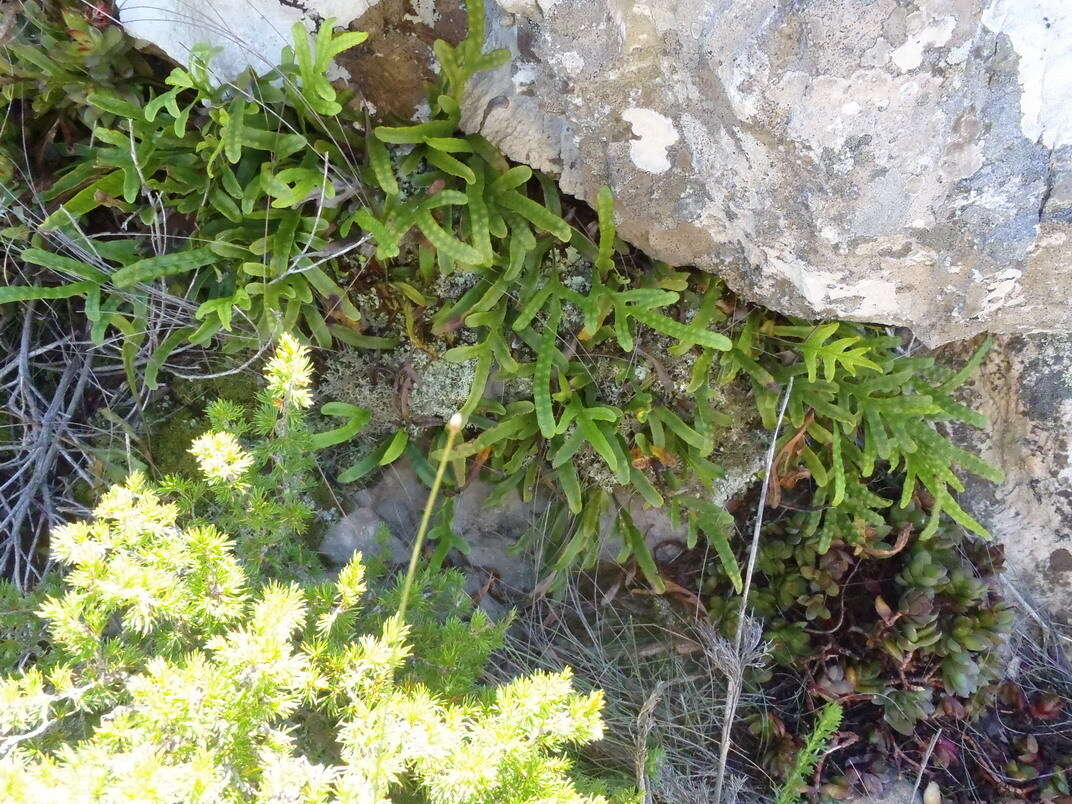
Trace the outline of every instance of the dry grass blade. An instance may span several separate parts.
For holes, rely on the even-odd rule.
[[[621,595],[610,605],[601,604],[605,590],[598,588],[581,593],[593,579],[585,575],[567,585],[562,600],[541,599],[519,614],[508,634],[506,646],[488,668],[496,680],[508,680],[537,669],[554,670],[571,667],[578,688],[605,690],[605,737],[586,752],[586,759],[597,767],[634,777],[647,802],[654,804],[708,804],[713,801],[714,773],[718,760],[718,744],[712,737],[720,732],[725,694],[722,663],[726,655],[734,655],[730,644],[721,645],[716,630],[680,613],[662,598]],[[764,654],[758,639],[749,638],[754,650],[745,652],[744,660],[753,663]],[[726,786],[743,784],[744,778],[733,775]],[[748,757],[740,757],[741,768],[751,765]],[[747,699],[747,706],[760,705],[760,701]]]
[[[728,670],[725,714],[723,720],[717,775],[713,802],[723,802],[723,792],[732,737],[732,727],[741,694],[743,682],[742,670],[746,648],[746,623],[752,622],[747,616],[748,599],[758,551],[759,540],[768,496],[776,446],[793,385],[792,376],[784,391],[775,428],[766,457],[764,477],[761,491],[758,500],[752,540],[745,574],[736,636],[732,655],[723,657]]]
[[[82,514],[85,508],[72,497],[73,480],[91,481],[87,469],[93,452],[86,443],[93,438],[87,419],[94,401],[107,403],[113,396],[101,393],[103,385],[95,374],[95,357],[72,333],[59,309],[37,304],[26,304],[19,317],[0,321],[0,341],[9,360],[0,367],[0,378],[7,379],[0,387],[0,425],[3,431],[3,446],[0,452],[0,574],[23,590],[33,585],[44,571],[40,556],[49,527],[74,513]]]

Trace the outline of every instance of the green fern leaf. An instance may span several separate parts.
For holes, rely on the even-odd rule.
[[[544,196],[544,206],[555,215],[561,217],[562,213],[562,206],[559,192],[556,181],[551,177],[541,172],[536,174]]]
[[[188,338],[195,330],[191,327],[183,327],[168,334],[155,349],[147,362],[144,370],[143,381],[145,388],[155,391],[159,386],[157,379],[159,372],[172,352]]]
[[[519,412],[512,416],[480,433],[476,438],[456,446],[451,454],[453,458],[465,458],[470,457],[498,443],[508,440],[519,441],[528,438],[537,432],[538,427],[532,420],[531,413],[534,408],[532,403],[525,402],[520,404]],[[442,455],[437,450],[429,456],[435,461]]]
[[[494,356],[490,348],[486,346],[478,358],[473,380],[470,388],[470,392],[465,402],[459,412],[464,420],[468,420],[468,418],[481,402],[491,372]]]
[[[984,526],[968,514],[956,501],[946,489],[942,488],[934,494],[935,506],[935,511],[940,511],[945,513],[958,524],[985,539],[990,539],[991,535]],[[919,535],[923,539],[929,538],[936,528],[930,528],[928,522],[928,527]]]
[[[114,115],[131,120],[138,120],[142,118],[143,112],[141,108],[121,98],[116,94],[103,89],[99,89],[87,94],[85,99],[90,105]]]
[[[605,185],[599,191],[597,198],[597,207],[599,234],[598,256],[596,262],[597,267],[604,271],[609,270],[612,265],[616,229],[614,219],[614,202],[613,195],[609,187]]]
[[[378,462],[380,466],[386,466],[398,459],[402,454],[408,443],[408,432],[404,429],[399,429],[392,437],[380,457]]]
[[[447,120],[435,120],[427,122],[408,126],[397,127],[377,126],[374,130],[375,136],[384,143],[395,144],[422,144],[426,137],[450,137],[454,132],[454,122]]]
[[[857,370],[863,367],[882,373],[882,367],[865,356],[871,351],[871,347],[867,345],[851,348],[863,339],[859,336],[844,337],[830,343],[826,343],[841,326],[838,322],[831,322],[814,328],[799,348],[806,367],[809,381],[816,382],[818,373],[818,362],[822,361],[824,375],[829,382],[836,378],[838,366],[842,367],[850,376],[855,376]],[[803,327],[773,327],[774,334],[780,336],[789,336],[798,334]]]
[[[124,172],[116,170],[106,175],[81,190],[42,221],[39,228],[45,232],[67,225],[101,206],[107,199],[119,197],[124,189]]]
[[[247,124],[242,126],[241,143],[243,147],[270,152],[278,160],[282,160],[308,147],[308,142],[303,135],[296,133],[283,133],[258,129]]]
[[[979,367],[992,347],[994,342],[992,338],[987,337],[960,369],[949,377],[936,388],[939,392],[948,393],[961,386]]]
[[[236,164],[241,158],[242,150],[246,103],[244,96],[240,94],[233,99],[226,112],[226,121],[222,128],[222,135],[224,146],[224,153],[228,161],[232,164]]]
[[[625,306],[616,302],[614,305],[614,328],[615,338],[620,347],[624,352],[629,353],[633,351],[635,345],[629,321],[629,315]]]
[[[714,445],[710,439],[702,435],[683,421],[678,415],[668,408],[660,406],[652,409],[649,415],[666,425],[675,435],[687,444],[697,449],[701,455],[708,455],[713,449]]]
[[[621,533],[628,552],[636,561],[642,573],[654,590],[660,594],[665,593],[666,587],[650,549],[627,511],[623,508],[620,512],[618,520]]]
[[[739,595],[743,589],[743,580],[738,562],[729,542],[729,536],[733,533],[734,523],[733,517],[723,509],[698,498],[687,495],[681,495],[673,499],[689,511],[691,521],[703,532],[706,539],[715,549],[723,568]]]
[[[337,55],[362,43],[368,39],[368,33],[345,31],[336,35],[332,30],[335,22],[334,18],[321,22],[321,31],[328,30],[328,36],[323,40],[318,42],[318,62],[325,71],[330,61]]]
[[[368,410],[354,405],[340,402],[330,402],[321,407],[322,415],[348,418],[347,422],[339,427],[316,434],[311,439],[310,445],[313,450],[318,450],[348,441],[358,434],[370,421],[371,415]]]
[[[556,476],[567,501],[568,509],[574,514],[580,514],[582,510],[582,493],[578,475],[575,465],[571,462],[566,462],[555,470]]]
[[[479,265],[483,263],[484,255],[474,247],[457,239],[438,224],[427,209],[419,209],[416,215],[416,223],[420,230],[436,249],[447,254],[457,262],[469,265]]]
[[[645,474],[636,468],[630,467],[630,474],[629,483],[641,496],[644,500],[646,504],[652,508],[658,509],[662,508],[665,504],[664,498],[652,484]]]
[[[112,281],[117,287],[124,288],[143,282],[149,282],[162,277],[183,273],[217,262],[219,258],[210,248],[203,247],[140,260],[118,270],[112,276]]]
[[[567,435],[561,442],[552,459],[552,468],[557,468],[573,458],[584,444],[584,436],[578,427]]]
[[[370,135],[366,137],[366,145],[367,157],[377,183],[387,196],[394,196],[399,194],[399,189],[392,164],[387,150],[383,143],[378,137]]]
[[[468,209],[471,235],[475,249],[483,255],[482,264],[491,265],[495,256],[491,241],[490,220],[487,205],[484,198],[484,181],[483,168],[478,165],[473,171],[474,181],[468,197]]]
[[[496,195],[515,189],[527,183],[532,178],[532,170],[528,166],[522,165],[518,165],[511,168],[497,177],[490,185],[491,192]]]
[[[606,436],[596,422],[601,421],[615,422],[620,415],[615,411],[605,406],[585,407],[575,396],[567,406],[566,413],[570,416],[559,423],[560,430],[569,420],[575,420],[579,431],[583,437],[601,457],[610,469],[617,474],[620,470],[618,453],[611,445]]]
[[[517,213],[529,221],[537,228],[551,234],[563,242],[569,242],[571,235],[570,226],[566,221],[538,203],[512,190],[497,195],[498,203],[507,209]]]
[[[144,121],[152,123],[160,110],[166,108],[176,118],[179,114],[179,110],[177,100],[178,94],[182,91],[183,87],[176,87],[152,98],[145,104],[142,110]]]
[[[292,28],[293,49],[300,76],[301,97],[316,112],[324,115],[335,116],[341,112],[341,107],[335,100],[335,92],[322,71],[318,67],[316,54],[310,48],[309,35],[302,23],[296,21]],[[320,29],[330,35],[330,25],[325,22]],[[321,41],[318,35],[318,47]]]
[[[469,140],[459,137],[424,137],[424,143],[433,149],[449,153],[471,153],[475,152],[475,148]]]
[[[462,179],[469,185],[475,184],[476,178],[473,171],[469,166],[447,153],[430,148],[426,153],[425,158],[429,163],[445,173]]]
[[[638,307],[628,307],[631,316],[651,329],[674,338],[684,343],[691,343],[726,352],[732,348],[732,342],[725,336],[708,330],[683,324],[662,314]]]
[[[551,373],[554,363],[554,353],[558,351],[557,346],[558,329],[560,320],[561,308],[557,300],[552,300],[547,320],[537,353],[533,379],[533,392],[537,419],[540,431],[544,438],[550,438],[556,433],[556,425],[553,412],[550,387]]]
[[[0,286],[0,304],[33,300],[56,300],[85,295],[99,287],[96,282],[79,282],[58,286]]]
[[[491,70],[508,63],[512,57],[511,51],[505,48],[500,48],[483,54],[471,62],[471,70],[473,73]]]
[[[548,301],[555,291],[554,283],[550,283],[535,292],[529,300],[522,306],[513,322],[511,327],[515,332],[519,332],[527,327]]]
[[[485,138],[478,134],[471,134],[466,137],[467,141],[473,146],[474,152],[480,156],[488,166],[489,166],[498,174],[506,172],[510,166],[506,160],[494,145],[493,145]]]
[[[84,262],[72,258],[35,248],[29,248],[22,251],[20,257],[24,262],[42,266],[58,272],[68,273],[87,281],[102,284],[107,281],[108,275],[96,267]]]
[[[831,421],[831,467],[834,483],[834,489],[830,504],[836,507],[841,504],[845,497],[846,475],[842,455],[842,438],[837,421]]]
[[[447,206],[453,206],[466,205],[470,202],[467,194],[457,190],[445,189],[422,200],[418,209],[431,210]],[[398,211],[398,218],[405,219],[405,208]]]
[[[393,236],[386,226],[373,216],[369,209],[363,208],[354,213],[353,220],[364,230],[370,232],[377,242],[377,258],[382,259],[389,259],[399,254],[398,238]]]
[[[670,305],[678,301],[681,296],[676,292],[653,288],[639,288],[625,291],[619,291],[614,294],[615,300],[623,304],[628,303],[647,310]]]

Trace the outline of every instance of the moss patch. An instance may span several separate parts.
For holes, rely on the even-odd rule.
[[[202,434],[206,428],[206,424],[200,412],[187,407],[176,407],[161,418],[148,424],[147,444],[154,464],[160,476],[171,474],[181,474],[185,476],[198,476],[197,464],[188,450],[193,439]]]

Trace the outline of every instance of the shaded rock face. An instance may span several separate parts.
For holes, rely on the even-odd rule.
[[[495,590],[509,595],[532,590],[540,570],[536,560],[513,552],[510,548],[532,525],[547,516],[547,500],[538,498],[526,504],[516,492],[511,492],[495,507],[486,506],[485,501],[492,488],[486,483],[477,479],[454,497],[453,529],[469,546],[469,553],[455,557],[471,577],[483,585],[492,575],[496,580]],[[352,511],[328,528],[319,550],[333,564],[344,565],[355,551],[383,557],[390,564],[405,565],[408,561],[425,503],[427,491],[406,461],[400,461],[386,470],[376,483],[351,494]]]
[[[379,119],[392,121],[409,119],[418,115],[427,102],[426,86],[435,79],[432,44],[438,37],[454,43],[464,38],[467,30],[466,13],[462,0],[441,0],[409,3],[404,0],[379,0],[350,27],[369,33],[369,37],[363,45],[340,54],[336,60],[349,76],[348,82],[370,106],[369,111]]]
[[[1069,623],[1072,616],[1072,336],[1035,336],[1000,337],[967,390],[964,401],[988,416],[991,425],[986,432],[965,429],[957,434],[964,446],[978,450],[983,458],[1004,470],[1006,481],[999,486],[971,478],[960,502],[1004,545],[1013,586],[1046,607],[1052,615]]]
[[[774,309],[804,316],[844,318],[906,325],[930,345],[980,333],[1072,330],[1072,7],[1064,0],[814,0],[659,0],[646,4],[607,0],[504,0],[489,4],[489,45],[511,48],[513,61],[473,80],[463,112],[465,128],[483,133],[512,158],[559,175],[564,190],[591,201],[604,182],[614,188],[621,234],[656,258],[717,271],[739,292]],[[194,40],[225,47],[214,64],[224,79],[248,63],[261,70],[285,42],[296,18],[311,26],[327,16],[372,33],[368,42],[340,59],[345,72],[383,118],[407,117],[419,109],[432,67],[431,41],[461,38],[465,24],[459,0],[250,1],[230,10],[231,0],[164,0],[147,16],[130,0],[120,0],[120,16],[132,34],[152,40],[175,59],[185,61]]]
[[[497,16],[492,38],[517,53],[512,63],[472,82],[466,120],[514,158],[560,174],[564,190],[592,201],[600,185],[608,182],[616,194],[622,235],[659,259],[716,270],[746,296],[775,309],[811,317],[833,317],[904,324],[931,345],[985,331],[1072,330],[1072,240],[1072,7],[1064,0],[817,0],[813,2],[738,0],[668,0],[643,4],[596,0],[501,0],[510,14]]]
[[[527,502],[515,487],[493,505],[486,504],[493,487],[486,479],[475,478],[454,494],[453,530],[469,547],[468,554],[452,553],[451,557],[480,587],[494,576],[493,594],[527,593],[552,573],[547,563],[558,553],[558,546],[544,543],[542,536],[555,515],[552,500],[540,490]],[[405,458],[386,468],[380,477],[366,487],[347,494],[350,512],[328,528],[319,550],[332,564],[344,565],[355,551],[384,557],[390,564],[406,564],[423,510],[427,490]],[[769,437],[763,430],[745,380],[715,390],[712,400],[733,422],[720,430],[713,453],[708,458],[723,470],[713,488],[697,491],[715,505],[732,507],[762,476]],[[659,561],[671,559],[688,542],[688,527],[682,522],[672,522],[669,509],[651,509],[639,494],[627,487],[609,486],[613,499],[600,521],[598,554],[603,561],[613,562],[625,544],[616,520],[619,509],[627,511]],[[361,389],[365,377],[342,354],[334,362]],[[372,408],[377,404],[377,398],[342,395],[346,402]],[[341,390],[336,384],[336,375],[329,375],[330,390],[320,389],[324,400],[338,398]],[[537,537],[527,541],[532,549],[518,550],[515,546],[532,529]],[[390,418],[381,425],[389,432],[403,423]],[[583,483],[598,483],[581,468]],[[411,393],[416,400],[422,380],[417,380]]]

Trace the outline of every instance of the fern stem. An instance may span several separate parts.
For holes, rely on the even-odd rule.
[[[435,477],[427,499],[412,551],[402,591],[398,612],[398,619],[404,622],[409,599],[416,570],[417,563],[434,506],[455,440],[462,426],[462,416],[456,412],[447,423],[447,443],[442,453]]]
[[[932,737],[922,758],[912,792],[912,800],[916,801],[916,796],[922,783],[923,777],[937,743],[940,738],[943,730],[939,728]]]

